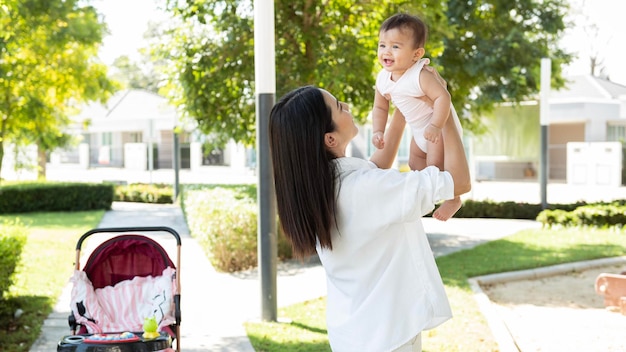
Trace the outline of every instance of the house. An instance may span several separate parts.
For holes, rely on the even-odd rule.
[[[548,126],[548,178],[552,181],[567,181],[568,183],[605,182],[608,177],[606,173],[621,175],[623,168],[623,153],[621,145],[626,138],[626,87],[602,78],[586,75],[569,77],[566,87],[560,90],[552,90],[550,94]],[[539,103],[531,101],[516,105],[504,104],[496,108],[490,116],[483,117],[489,132],[483,136],[473,137],[470,142],[471,156],[475,178],[479,180],[512,180],[535,179],[540,159],[541,133],[539,114]],[[618,177],[620,185],[624,183],[622,177]]]
[[[180,165],[181,169],[195,169],[210,165],[216,165],[245,168],[248,163],[247,157],[250,153],[242,146],[232,142],[223,150],[214,150],[207,153],[203,152],[208,137],[198,132],[193,125],[181,125],[175,108],[169,104],[165,98],[147,90],[137,89],[118,91],[105,104],[93,103],[86,105],[77,116],[73,117],[74,125],[70,131],[81,139],[79,147],[54,152],[51,156],[51,164],[77,164],[84,168],[105,167],[114,167],[137,170],[170,169],[174,168],[174,131],[178,124],[182,131],[179,135]]]

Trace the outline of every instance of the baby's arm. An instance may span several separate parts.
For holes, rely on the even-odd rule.
[[[392,167],[398,151],[404,130],[406,122],[404,117],[397,108],[396,108],[390,122],[386,134],[385,132],[386,148],[375,150],[370,159],[373,162],[380,168],[387,169]]]
[[[378,149],[382,149],[385,145],[384,138],[384,134],[386,127],[389,111],[389,101],[376,89],[373,108],[372,113],[372,132],[373,130],[372,141],[373,145]]]
[[[420,84],[425,94],[433,103],[433,114],[429,124],[424,131],[424,138],[433,143],[437,143],[441,137],[443,128],[450,112],[451,97],[449,93],[446,89],[437,79],[433,73],[427,70],[422,70],[420,74]]]

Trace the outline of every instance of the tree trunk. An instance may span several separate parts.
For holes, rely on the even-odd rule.
[[[46,150],[40,145],[38,145],[37,148],[38,158],[37,156],[38,161],[37,174],[37,179],[40,180],[45,180],[46,178],[46,161],[47,163]]]
[[[4,143],[2,138],[0,138],[0,175],[1,173],[2,168],[4,153]],[[0,176],[0,181],[4,180],[1,177]]]

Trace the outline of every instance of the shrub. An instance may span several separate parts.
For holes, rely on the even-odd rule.
[[[117,201],[129,202],[152,203],[162,204],[173,203],[173,190],[170,185],[160,184],[132,184],[130,185],[119,185],[115,186],[115,191],[114,200]]]
[[[581,225],[603,228],[619,226],[622,227],[626,222],[626,214],[625,216],[626,207],[615,204],[598,204],[596,205],[591,205],[579,207],[572,212],[574,217],[576,217]]]
[[[18,223],[11,223],[5,222],[4,224],[0,224],[0,298],[2,298],[12,284],[14,275],[17,267],[20,261],[23,248],[26,242],[26,232],[24,227]]]
[[[603,228],[616,227],[622,228],[626,223],[626,206],[623,205],[623,201],[619,201],[610,204],[602,203],[583,205],[576,208],[570,211],[560,210],[545,210],[538,214],[536,221],[542,222],[543,226],[551,227],[558,225],[566,227],[579,226],[583,226]]]
[[[578,224],[578,219],[574,216],[572,212],[560,209],[546,209],[538,214],[536,220],[542,223],[542,226],[545,227],[550,228],[558,226],[574,226]]]
[[[191,235],[200,242],[215,269],[224,272],[233,272],[256,267],[258,262],[257,245],[257,207],[256,200],[235,188],[201,188],[189,190],[185,189],[183,205]],[[290,249],[283,236],[278,234],[278,256],[283,259],[291,256]]]
[[[78,211],[103,209],[107,210],[111,208],[114,190],[113,185],[107,184],[83,183],[55,182],[25,182],[5,185],[0,187],[0,213],[4,214],[13,213],[38,212],[49,211]]]

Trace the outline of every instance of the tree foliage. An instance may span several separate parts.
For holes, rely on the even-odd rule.
[[[453,29],[454,35],[444,38],[444,52],[437,61],[442,67],[442,74],[448,81],[449,89],[457,106],[475,116],[480,116],[483,112],[491,110],[494,104],[505,101],[518,102],[534,96],[539,91],[540,71],[540,60],[545,57],[552,58],[553,87],[562,87],[564,82],[561,76],[561,65],[570,61],[572,56],[557,47],[557,42],[565,27],[563,19],[568,9],[567,1],[559,0],[495,0],[483,1],[461,0],[449,0],[446,15],[449,27]],[[481,128],[479,121],[471,119],[465,121],[474,130]]]
[[[66,144],[71,140],[64,130],[69,124],[68,114],[84,101],[99,99],[104,101],[116,87],[108,80],[106,66],[94,60],[106,29],[93,7],[80,5],[85,1],[73,0],[0,0],[0,170],[5,142],[11,142],[17,145],[36,143],[40,150],[49,150]]]
[[[159,78],[153,68],[144,62],[139,63],[130,59],[128,56],[124,55],[115,59],[112,66],[116,70],[109,75],[114,80],[118,82],[122,85],[122,88],[133,89],[144,89],[156,93],[158,92]]]
[[[561,83],[559,64],[571,59],[556,46],[558,37],[564,29],[563,17],[567,8],[564,0],[490,0],[480,1],[460,0],[415,2],[398,0],[384,2],[336,0],[275,0],[276,95],[280,96],[297,86],[311,84],[323,87],[351,105],[356,119],[365,123],[373,102],[375,74],[380,68],[376,56],[379,26],[385,18],[396,12],[409,12],[421,16],[429,26],[429,38],[426,48],[427,56],[448,82],[455,106],[462,113],[465,127],[480,132],[480,121],[471,117],[491,109],[498,102],[523,100],[533,96],[538,90],[541,57],[550,57],[554,60],[553,75],[557,84]],[[158,36],[164,41],[153,47],[152,53],[156,59],[169,61],[166,91],[186,116],[193,118],[203,132],[212,135],[217,145],[224,144],[229,138],[249,144],[253,143],[255,134],[254,40],[253,0],[169,0],[166,7],[174,13],[175,25]]]

